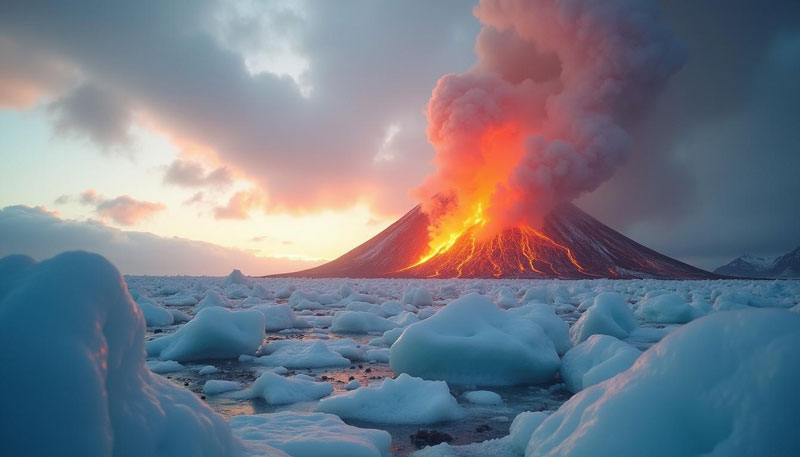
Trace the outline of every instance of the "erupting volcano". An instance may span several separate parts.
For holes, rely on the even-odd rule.
[[[508,228],[487,239],[474,235],[469,228],[457,237],[450,246],[430,255],[429,217],[418,206],[389,227],[368,241],[329,263],[311,269],[277,276],[319,278],[334,277],[485,278],[649,278],[700,279],[714,277],[714,275],[663,255],[641,245],[608,227],[571,204],[565,204],[551,212],[539,230],[526,225]]]
[[[652,251],[619,234],[570,204],[578,195],[595,190],[633,153],[631,130],[655,96],[684,61],[684,53],[653,2],[606,1],[482,0],[474,13],[484,26],[476,41],[477,64],[466,73],[444,75],[438,82],[427,105],[427,137],[434,150],[434,171],[413,194],[421,204],[378,236],[330,263],[294,274],[313,277],[422,277],[572,278],[615,277],[704,278],[712,275]]]

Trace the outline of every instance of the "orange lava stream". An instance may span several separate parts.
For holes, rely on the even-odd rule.
[[[430,248],[428,252],[424,255],[415,263],[399,271],[403,271],[425,263],[436,256],[444,253],[451,249],[460,238],[467,232],[472,232],[475,228],[482,227],[487,222],[484,217],[482,204],[479,203],[473,216],[463,222],[463,226],[459,231],[450,233],[440,241]],[[474,248],[474,238],[473,240],[473,250]]]
[[[399,271],[417,267],[421,273],[429,277],[474,277],[484,275],[491,275],[498,278],[523,274],[529,272],[544,276],[570,274],[571,268],[565,269],[565,265],[570,265],[579,272],[588,274],[569,248],[539,231],[527,226],[520,226],[506,230],[487,240],[480,239],[475,232],[484,222],[477,222],[461,231],[452,235],[453,239],[433,252],[425,255],[416,263]]]
[[[520,227],[525,231],[530,231],[538,237],[546,241],[552,245],[560,249],[564,250],[567,256],[570,261],[579,271],[584,272],[584,268],[579,264],[568,247],[562,245],[556,242],[542,233],[529,227]]]

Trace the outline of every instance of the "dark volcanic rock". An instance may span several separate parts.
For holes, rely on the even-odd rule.
[[[427,446],[434,446],[446,442],[448,443],[453,441],[453,437],[446,433],[435,430],[420,429],[409,437],[410,439],[417,449],[420,449]]]

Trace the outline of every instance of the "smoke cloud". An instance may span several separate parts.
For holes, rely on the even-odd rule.
[[[469,225],[482,224],[482,233],[490,235],[503,228],[520,223],[535,225],[555,206],[593,190],[610,177],[632,152],[631,126],[685,60],[685,51],[663,19],[654,0],[615,0],[600,2],[589,0],[482,0],[473,12],[483,25],[475,47],[480,61],[467,73],[446,75],[439,80],[427,107],[428,139],[435,148],[435,171],[415,193],[433,220],[431,245]]]

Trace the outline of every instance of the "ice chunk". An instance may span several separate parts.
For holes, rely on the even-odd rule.
[[[294,328],[307,328],[312,326],[306,319],[298,318],[290,306],[286,304],[279,304],[277,305],[257,305],[251,308],[260,312],[264,315],[265,321],[265,327],[266,331],[274,332],[285,329]]]
[[[561,376],[570,392],[576,392],[610,378],[632,366],[641,353],[638,349],[612,336],[606,335],[593,335],[586,340],[573,348],[564,356],[560,370]]]
[[[284,287],[280,289],[275,293],[275,298],[280,299],[289,299],[293,291],[290,287]]]
[[[156,357],[162,360],[175,360],[181,362],[196,360],[235,358],[242,354],[254,354],[264,338],[264,315],[257,311],[232,311],[219,307],[210,307],[202,310],[189,322],[172,334],[147,342],[147,356]]]
[[[69,252],[41,262],[0,259],[0,346],[21,349],[0,351],[0,365],[4,369],[0,384],[3,397],[0,420],[3,425],[2,454],[10,456],[44,456],[71,455],[89,457],[134,455],[145,457],[186,455],[199,456],[237,455],[241,452],[240,446],[222,417],[215,413],[194,394],[150,372],[145,366],[144,353],[145,323],[126,290],[123,278],[109,262],[97,255],[80,252]]]
[[[800,446],[800,436],[796,432],[796,415],[800,407],[797,385],[800,372],[800,316],[781,310],[762,310],[753,309],[713,314],[693,321],[674,331],[643,354],[633,367],[612,379],[585,389],[573,397],[540,425],[532,435],[526,450],[527,457],[549,456],[592,457],[635,455],[640,456],[786,456],[795,455]]]
[[[227,298],[234,299],[241,299],[249,297],[250,292],[249,288],[243,284],[231,284],[224,288],[224,293]]]
[[[464,393],[464,398],[469,402],[474,404],[485,405],[499,405],[503,403],[502,399],[500,395],[494,392],[483,390],[479,390],[477,391],[469,391]]]
[[[544,330],[548,337],[552,340],[557,352],[560,356],[566,353],[572,346],[569,334],[569,326],[563,319],[558,316],[550,305],[538,304],[533,304],[511,309],[508,312],[513,315],[517,315],[530,320],[540,325]]]
[[[262,457],[267,454],[271,457],[270,450],[259,451],[258,447],[265,444],[281,450],[294,457],[388,457],[391,437],[386,431],[353,427],[344,423],[339,417],[330,414],[312,413],[281,412],[272,414],[250,415],[242,415],[231,418],[229,422],[234,434],[244,440],[250,450],[249,455]]]
[[[232,381],[218,380],[209,380],[204,384],[203,391],[206,395],[216,395],[227,392],[240,390],[242,387],[240,383]]]
[[[292,378],[284,377],[273,372],[265,372],[259,376],[254,383],[251,389],[241,394],[247,398],[262,397],[268,404],[275,405],[280,405],[306,401],[312,401],[326,396],[333,392],[333,386],[325,382],[315,382],[302,375],[299,375]]]
[[[262,350],[269,354],[256,359],[257,364],[269,366],[283,366],[287,368],[317,368],[343,366],[349,366],[351,362],[339,353],[330,349],[324,341],[314,341],[282,340],[267,345]]]
[[[545,413],[538,411],[536,412],[526,411],[517,415],[510,425],[509,434],[510,439],[514,445],[520,452],[524,452],[532,434],[544,420],[548,417]]]
[[[205,375],[212,374],[218,372],[218,370],[215,366],[211,365],[207,365],[200,369],[199,372],[200,375]]]
[[[330,329],[334,332],[341,333],[355,333],[384,332],[390,329],[397,327],[398,325],[391,321],[366,311],[338,311],[334,314]]]
[[[516,308],[520,305],[513,291],[508,287],[501,287],[498,292],[498,296],[497,301],[498,306],[505,308]]]
[[[184,368],[181,364],[173,360],[166,361],[148,361],[147,364],[148,368],[154,373],[159,374],[164,374],[177,371],[183,370]]]
[[[423,306],[428,306],[433,305],[433,298],[430,292],[427,288],[421,287],[415,287],[406,292],[404,296],[404,302],[418,307]]]
[[[399,314],[404,311],[404,305],[400,301],[394,300],[389,300],[380,305],[381,312],[385,316],[394,316]]]
[[[346,419],[354,419],[379,423],[406,424],[424,424],[457,419],[462,416],[462,411],[455,398],[451,395],[447,383],[440,381],[428,381],[402,374],[395,379],[387,378],[377,386],[363,387],[319,402],[316,411],[332,413]]]
[[[691,306],[687,302],[681,295],[674,293],[665,293],[647,298],[640,303],[636,313],[637,317],[647,322],[660,323],[685,323],[691,321],[694,317],[699,317],[696,310]]]
[[[170,311],[159,306],[149,298],[141,296],[137,299],[136,303],[142,313],[143,316],[148,327],[165,327],[173,324],[175,319],[173,315]]]
[[[570,328],[570,336],[575,344],[585,341],[592,334],[601,334],[610,335],[620,339],[626,338],[638,325],[633,314],[622,295],[612,292],[606,292],[597,295],[592,306],[582,314],[578,321]]]
[[[408,327],[391,347],[390,364],[395,373],[406,373],[426,379],[437,379],[456,384],[491,385],[511,385],[527,383],[543,383],[551,380],[558,369],[560,362],[553,343],[541,326],[528,319],[521,319],[507,311],[501,310],[485,297],[472,293],[449,303],[434,316]]]
[[[220,307],[230,308],[232,306],[230,302],[224,297],[218,293],[212,290],[211,290],[206,293],[205,297],[196,304],[194,308],[196,312],[204,308],[217,306]]]
[[[374,349],[366,351],[366,356],[369,361],[374,361],[380,363],[389,363],[389,349]]]
[[[241,285],[248,285],[249,283],[248,279],[244,275],[240,270],[234,269],[225,279],[222,285],[223,289],[228,287],[228,286],[236,284]]]
[[[164,299],[163,304],[167,306],[192,306],[199,302],[196,297],[192,294],[188,293],[180,293]]]

